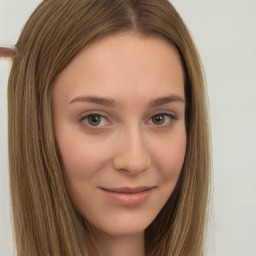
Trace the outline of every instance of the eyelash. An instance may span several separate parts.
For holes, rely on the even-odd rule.
[[[159,128],[165,128],[171,126],[174,121],[177,120],[176,116],[172,114],[164,113],[160,113],[150,116],[151,124]],[[101,129],[105,126],[105,124],[100,126],[94,126],[89,124],[88,122],[88,118],[95,116],[97,116],[101,118],[101,122],[103,117],[105,120],[105,122],[109,122],[110,123],[106,117],[100,114],[96,113],[90,113],[92,114],[88,114],[82,117],[81,117],[79,121],[83,123],[86,127],[92,131],[97,131]],[[166,118],[170,118],[169,123],[170,124],[159,125],[153,124],[152,123],[152,118],[156,117],[158,116],[163,116],[165,117],[165,121],[166,123]],[[145,122],[148,123],[150,122],[150,121]]]

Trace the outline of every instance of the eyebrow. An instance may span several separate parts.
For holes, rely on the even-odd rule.
[[[119,103],[113,100],[114,99],[100,97],[96,96],[86,96],[82,97],[77,97],[70,102],[69,103],[69,104],[77,102],[86,102],[93,103],[109,107],[113,107],[113,108],[122,106],[123,105]],[[174,95],[170,95],[172,96],[162,97],[158,98],[151,101],[150,101],[149,105],[150,107],[154,107],[163,105],[174,102],[178,102],[185,103],[185,99],[182,98],[182,97]]]
[[[185,103],[185,99],[182,98],[182,97],[174,95],[172,95],[170,96],[157,98],[157,99],[151,101],[149,105],[151,106],[149,107],[154,107],[167,104],[173,102],[178,102]]]
[[[113,99],[99,97],[97,96],[87,96],[83,97],[78,97],[72,100],[69,104],[77,102],[84,102],[95,103],[101,105],[103,105],[109,107],[117,107],[121,104],[116,103]]]

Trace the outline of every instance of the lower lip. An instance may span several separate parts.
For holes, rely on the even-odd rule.
[[[106,196],[117,203],[121,205],[128,206],[136,206],[144,203],[149,197],[152,191],[152,189],[136,193],[125,193],[115,192],[104,190],[102,188],[102,190]]]

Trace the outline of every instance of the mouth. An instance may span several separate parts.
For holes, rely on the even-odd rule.
[[[103,193],[106,198],[111,200],[111,202],[117,204],[117,205],[128,206],[136,206],[141,205],[147,201],[150,196],[152,192],[156,187],[157,186],[152,186],[154,187],[137,187],[133,188],[129,187],[111,188],[104,188],[100,187],[100,189]]]
[[[153,187],[137,187],[133,188],[129,187],[113,188],[105,188],[101,187],[101,189],[107,191],[117,193],[130,194],[134,194],[142,192],[148,191],[155,188],[155,186]]]

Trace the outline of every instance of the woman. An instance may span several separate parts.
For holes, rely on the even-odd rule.
[[[210,173],[209,162],[210,156],[206,97],[202,69],[196,49],[187,29],[172,5],[167,0],[57,0],[47,0],[42,2],[29,19],[18,40],[8,87],[10,176],[14,227],[18,255],[169,255],[203,255]]]

